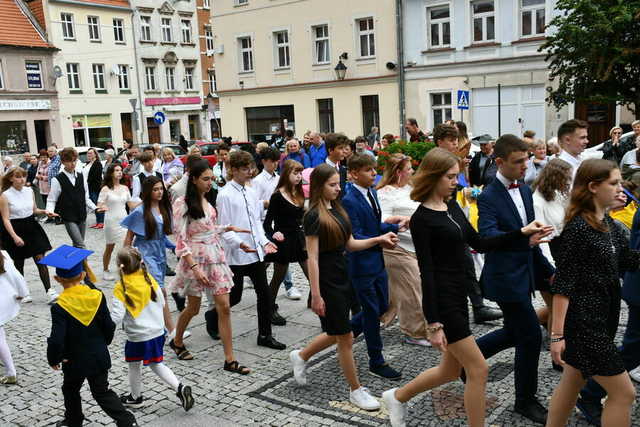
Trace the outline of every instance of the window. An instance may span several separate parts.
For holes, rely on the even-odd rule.
[[[427,8],[427,16],[428,22],[427,26],[428,30],[429,48],[442,48],[449,47],[451,43],[450,22],[450,13],[449,6],[444,6],[440,7]]]
[[[367,96],[362,96],[361,99],[362,108],[363,124],[363,135],[368,135],[371,130],[373,126],[379,127],[379,104],[378,95],[371,95]]]
[[[211,27],[205,27],[205,38],[207,55],[208,53],[214,50],[214,44],[213,33],[211,29]]]
[[[125,42],[124,31],[124,23],[123,19],[119,19],[115,18],[113,19],[114,39],[115,43],[123,43]]]
[[[148,91],[154,91],[157,89],[156,82],[156,68],[153,66],[147,66],[145,67],[146,89]]]
[[[69,90],[80,90],[79,63],[67,63],[66,66],[68,84]]]
[[[4,82],[3,74],[3,70],[2,61],[0,61],[0,89],[5,89]]]
[[[75,40],[75,31],[74,26],[73,15],[68,13],[61,13],[61,20],[63,36],[63,39],[68,40]]]
[[[42,89],[43,87],[42,70],[40,61],[26,61],[25,65],[28,87],[30,89]]]
[[[210,8],[210,0],[204,0],[203,3],[203,8],[208,9]]]
[[[521,34],[523,37],[544,35],[545,29],[545,0],[521,0]]]
[[[248,4],[248,0],[235,0],[235,4],[238,5],[244,5]]]
[[[433,122],[434,127],[439,124],[441,124],[448,120],[452,119],[452,97],[450,92],[443,93],[431,93],[431,103]]]
[[[185,90],[194,90],[194,83],[193,79],[194,75],[194,68],[192,67],[186,67],[185,70],[185,79],[184,77],[185,85]]]
[[[216,75],[214,70],[209,70],[208,73],[210,85],[210,92],[215,92],[217,89],[216,79]]]
[[[118,72],[119,89],[122,90],[128,90],[130,89],[129,84],[129,66],[125,64],[121,64],[117,66],[119,67],[118,68],[119,74]]]
[[[495,40],[495,17],[494,0],[476,0],[471,3],[473,28],[473,42],[487,42]]]
[[[374,26],[374,22],[373,18],[366,18],[355,21],[358,29],[358,34],[360,57],[371,57],[375,56],[375,45]]]
[[[290,68],[290,57],[289,44],[288,31],[280,31],[273,34],[274,38],[275,47],[276,63],[276,68]]]
[[[92,41],[100,41],[101,39],[100,26],[99,22],[99,18],[95,16],[88,16],[87,19],[89,34],[89,40]]]
[[[334,132],[333,101],[331,97],[327,99],[317,99],[319,118],[319,126],[320,132],[325,133],[330,133]]]
[[[191,34],[192,32],[191,25],[191,21],[189,20],[182,20],[181,22],[182,34],[182,43],[187,44],[193,43],[192,42],[192,38]]]
[[[166,67],[165,70],[166,83],[166,87],[167,91],[174,91],[176,90],[175,81],[175,68],[173,67]]]
[[[329,40],[328,25],[324,24],[326,25],[321,25],[312,27],[312,31],[314,39],[314,60],[316,64],[325,64],[330,62]]]
[[[102,64],[92,64],[93,75],[94,87],[96,90],[106,90],[105,84],[104,65]]]
[[[251,37],[243,37],[238,39],[239,46],[240,50],[240,72],[253,72],[253,54]]]
[[[140,18],[141,30],[141,41],[151,41],[151,17],[147,16],[141,16]]]
[[[171,42],[173,41],[172,34],[171,22],[171,18],[163,18],[162,17],[161,22],[162,42]]]

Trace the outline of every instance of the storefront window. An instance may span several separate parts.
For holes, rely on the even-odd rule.
[[[258,142],[264,141],[270,142],[274,139],[284,135],[286,130],[291,130],[295,132],[295,118],[293,105],[282,105],[278,106],[258,107],[245,108],[249,141]]]
[[[7,154],[14,154],[23,153],[28,151],[28,145],[26,121],[4,121],[0,123],[0,154],[4,155]]]
[[[108,143],[112,143],[111,122],[111,115],[83,115],[79,116],[72,116],[72,120],[74,131],[75,146],[90,146],[94,147],[105,148]]]

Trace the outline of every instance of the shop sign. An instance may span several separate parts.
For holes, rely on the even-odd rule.
[[[172,105],[197,104],[201,104],[201,97],[165,97],[163,98],[145,98],[145,106]]]
[[[0,111],[8,111],[31,110],[46,110],[51,109],[51,100],[0,100]]]

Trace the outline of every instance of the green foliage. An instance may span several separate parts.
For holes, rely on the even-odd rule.
[[[429,150],[435,147],[435,144],[431,142],[415,142],[399,141],[391,144],[384,150],[378,151],[378,173],[382,174],[385,168],[388,157],[393,154],[400,153],[407,155],[412,159],[412,165],[415,170]]]
[[[554,29],[554,35],[550,36],[539,50],[547,54],[551,79],[557,81],[547,100],[559,108],[571,102],[580,101],[603,102],[603,103],[616,102],[629,107],[639,115],[640,103],[640,0],[558,0],[555,8],[562,12],[550,22],[549,26]]]

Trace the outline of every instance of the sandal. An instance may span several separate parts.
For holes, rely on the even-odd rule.
[[[180,347],[176,345],[173,339],[169,342],[170,349],[171,348],[175,352],[179,360],[193,360],[194,358],[184,345]]]
[[[227,371],[240,374],[241,375],[247,375],[251,372],[249,368],[245,366],[239,365],[238,361],[235,360],[230,362],[225,361],[224,366],[224,370]]]

